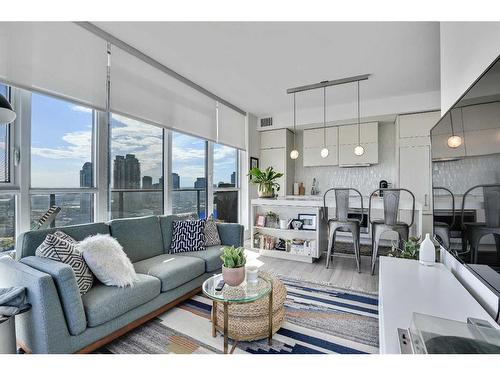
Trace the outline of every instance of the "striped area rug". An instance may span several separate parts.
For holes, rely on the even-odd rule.
[[[285,283],[288,294],[285,302],[286,316],[283,326],[273,337],[273,345],[269,346],[266,340],[239,343],[234,353],[249,354],[316,354],[329,353],[352,354],[378,353],[378,301],[376,296],[342,290],[329,286],[279,277]],[[223,339],[219,333],[215,339],[211,335],[211,325],[210,321],[211,301],[202,295],[198,295],[100,349],[99,353],[145,354],[153,353],[222,353]]]

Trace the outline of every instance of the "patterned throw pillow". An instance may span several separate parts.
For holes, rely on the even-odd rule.
[[[190,220],[186,221],[173,221],[172,228],[173,226],[171,253],[177,253],[184,252],[205,250],[205,236],[204,232],[205,224],[205,220]]]
[[[92,286],[94,278],[81,253],[77,248],[77,242],[71,237],[60,231],[57,231],[52,234],[48,234],[43,242],[36,250],[35,255],[41,257],[47,258],[67,264],[73,269],[80,292],[81,295],[85,294]]]
[[[221,242],[217,227],[216,221],[213,219],[213,215],[211,215],[206,222],[205,227],[204,233],[205,235],[205,246],[210,246],[221,245]]]

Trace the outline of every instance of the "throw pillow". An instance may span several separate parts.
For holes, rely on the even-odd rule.
[[[85,294],[92,287],[94,279],[91,270],[87,265],[78,248],[76,241],[69,236],[62,232],[58,231],[53,234],[48,234],[40,246],[36,249],[35,254],[36,256],[43,257],[67,264],[73,269],[80,292],[81,295]]]
[[[210,246],[221,245],[221,242],[217,227],[216,221],[213,219],[213,215],[211,215],[208,219],[205,224],[205,228],[204,232],[205,236],[205,246]]]
[[[173,231],[172,238],[171,253],[176,253],[194,251],[200,251],[205,250],[204,243],[205,245],[205,236],[204,232],[205,224],[205,220],[190,220],[188,221],[173,221]]]
[[[105,285],[123,287],[132,286],[137,279],[137,275],[133,266],[130,260],[124,252],[122,247],[117,240],[109,235],[98,234],[93,236],[89,236],[79,243],[79,248],[86,262],[96,277]]]

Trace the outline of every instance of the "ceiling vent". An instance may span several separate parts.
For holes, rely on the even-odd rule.
[[[272,117],[268,117],[266,118],[261,118],[260,121],[260,127],[268,127],[272,126],[273,120],[272,122]]]

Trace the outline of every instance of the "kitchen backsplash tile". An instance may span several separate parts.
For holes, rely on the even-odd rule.
[[[336,166],[314,167],[303,167],[302,150],[303,132],[297,133],[297,146],[300,151],[300,155],[295,164],[295,181],[304,183],[306,187],[306,194],[310,194],[313,179],[316,178],[320,196],[326,189],[333,187],[350,187],[358,189],[365,196],[369,196],[373,190],[379,187],[379,181],[383,179],[394,184],[396,176],[395,147],[395,124],[379,124],[379,163],[368,167],[355,167],[343,168]]]

